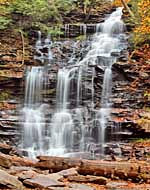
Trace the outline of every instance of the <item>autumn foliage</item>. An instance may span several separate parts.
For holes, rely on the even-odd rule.
[[[134,32],[134,40],[136,43],[137,44],[144,43],[146,40],[146,42],[150,40],[150,0],[139,0],[137,3],[137,10],[134,10],[134,6],[132,9],[133,9],[135,13],[136,12],[139,19],[135,27]]]
[[[114,0],[113,2],[114,6],[119,6],[117,7],[122,6],[122,4],[121,0]],[[125,0],[126,4],[127,3],[131,0]]]
[[[0,5],[3,5],[11,3],[13,0],[0,0]]]
[[[150,0],[136,0],[138,1],[132,0],[124,0],[125,2],[130,4],[131,9],[135,17],[134,21],[132,17],[131,22],[134,22],[135,28],[134,26],[133,33],[133,41],[135,45],[143,43],[146,41],[146,42],[150,40]],[[115,6],[123,6],[121,0],[114,0],[114,2],[113,2]]]
[[[136,27],[135,32],[139,33],[139,32],[143,34],[150,34],[150,0],[141,0],[138,4],[138,13],[140,17],[140,22],[139,26]]]

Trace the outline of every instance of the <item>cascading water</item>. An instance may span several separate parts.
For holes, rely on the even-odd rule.
[[[115,12],[111,14],[109,18],[102,24],[98,24],[96,33],[93,37],[93,40],[91,44],[91,48],[84,58],[80,61],[76,63],[75,67],[70,69],[64,68],[59,70],[58,74],[57,89],[57,110],[52,120],[51,131],[52,139],[51,137],[51,142],[53,150],[58,149],[62,146],[63,152],[60,154],[67,152],[67,147],[69,151],[72,149],[74,143],[74,138],[72,134],[75,134],[74,128],[75,128],[74,124],[78,125],[81,134],[79,139],[80,143],[79,150],[77,151],[85,151],[92,147],[94,143],[99,143],[102,144],[102,149],[101,153],[103,153],[103,148],[105,140],[105,131],[110,115],[111,100],[110,102],[112,80],[112,72],[111,68],[113,63],[115,62],[116,58],[112,56],[112,52],[120,52],[124,48],[121,44],[119,37],[123,30],[124,26],[121,20],[122,12],[122,8],[118,8]],[[93,117],[92,113],[94,110],[94,79],[95,71],[94,66],[98,65],[102,68],[104,72],[102,89],[101,98],[101,109],[97,112],[95,117],[97,122],[98,131],[98,137],[97,142],[94,138],[92,141],[92,130],[89,126],[92,122],[91,120],[89,124],[89,110],[85,107],[84,113],[82,113],[84,109],[80,109],[80,104],[83,96],[87,96],[89,89],[90,88],[91,92],[91,117]],[[71,103],[69,99],[73,91],[76,91],[76,103],[74,108],[75,112],[73,118],[71,109],[68,108]],[[86,81],[88,77],[88,72],[90,72],[92,76],[91,83],[91,88],[89,87]],[[73,78],[76,82],[76,87],[70,84]],[[92,70],[89,70],[89,66],[92,66]],[[82,78],[86,79],[83,83]],[[55,151],[56,156],[59,152]]]
[[[50,34],[48,34],[47,38],[43,41],[45,42],[42,42],[42,38],[41,33],[42,32],[38,31],[38,40],[36,42],[35,47],[35,51],[37,55],[34,56],[34,59],[37,60],[38,60],[43,63],[46,61],[48,61],[49,64],[52,59],[53,59],[53,55],[51,49],[52,43]],[[44,52],[41,50],[45,49],[47,51],[45,52],[44,50]]]
[[[64,69],[60,69],[58,73],[57,86],[57,95],[56,93],[57,108],[56,112],[53,117],[52,119],[51,130],[51,140],[49,153],[52,155],[63,155],[66,151],[68,149],[72,149],[73,145],[73,133],[74,127],[71,113],[68,112],[70,88],[72,79],[73,79],[76,71],[76,68],[70,69],[70,70],[63,68]]]
[[[98,55],[103,57],[103,61],[99,63],[105,68],[104,73],[102,90],[101,99],[101,108],[96,116],[99,121],[99,141],[102,145],[101,152],[104,153],[105,133],[105,128],[106,130],[108,119],[109,121],[110,113],[111,102],[110,97],[111,97],[112,77],[112,64],[117,60],[112,56],[112,52],[119,52],[125,47],[121,45],[121,43],[119,39],[119,35],[123,33],[124,29],[124,25],[121,19],[122,13],[122,8],[118,8],[114,13],[112,13],[110,17],[102,24],[101,29],[102,33],[98,34],[98,38],[100,39],[101,44],[98,49],[102,52]]]
[[[23,126],[22,145],[22,149],[26,151],[28,155],[28,156],[33,158],[41,154],[45,154],[47,150],[45,148],[46,131],[45,110],[47,109],[47,105],[43,103],[43,93],[46,88],[48,81],[46,77],[47,74],[45,69],[44,66],[40,66],[34,67],[36,66],[32,67],[31,67],[27,70],[25,88],[25,98],[24,107],[22,111],[23,119]],[[54,57],[52,56],[51,47],[52,43],[49,34],[47,37],[44,41],[44,43],[42,42],[41,33],[39,30],[38,35],[38,39],[36,42],[35,47],[36,53],[39,55],[34,57],[34,58],[42,62],[42,63],[46,60],[50,61]],[[47,49],[47,53],[43,53],[42,50],[43,48]]]
[[[42,67],[33,67],[28,73],[26,83],[26,89],[25,106],[23,110],[24,114],[24,132],[23,145],[24,149],[29,150],[35,151],[34,156],[39,154],[59,156],[72,152],[91,152],[93,158],[94,150],[101,146],[101,153],[104,153],[105,137],[106,130],[111,111],[111,99],[112,77],[112,64],[116,61],[115,53],[119,54],[125,46],[121,41],[123,34],[124,26],[121,20],[122,12],[122,8],[119,8],[108,17],[105,22],[97,25],[96,33],[92,38],[92,40],[89,46],[89,50],[83,58],[75,59],[74,54],[75,49],[73,46],[73,54],[63,68],[61,65],[57,75],[56,102],[55,112],[52,116],[51,121],[47,128],[45,126],[45,114],[43,114],[42,95],[43,87],[47,85],[44,83],[45,79],[43,78],[44,74]],[[103,77],[101,95],[100,108],[99,110],[95,108],[95,91],[94,87],[95,81],[94,81],[96,72],[94,67],[99,67],[103,73]],[[37,53],[42,52],[41,49],[45,46],[48,50],[46,55],[48,60],[52,60],[50,35],[47,38],[42,45],[41,34],[40,32],[36,46]],[[65,30],[66,38],[68,35],[68,25],[66,25]],[[48,138],[47,148],[44,151],[45,141]],[[41,54],[42,58],[38,58],[46,61],[45,55]],[[82,27],[85,33],[85,27]],[[78,43],[74,44],[78,46]],[[28,140],[30,136],[30,141]]]
[[[111,100],[110,99],[111,95],[112,77],[112,65],[116,60],[116,58],[112,56],[112,53],[115,52],[119,53],[124,47],[119,39],[122,34],[124,30],[124,25],[121,19],[122,13],[122,8],[118,8],[115,12],[113,12],[107,20],[103,23],[97,25],[97,28],[96,33],[93,37],[93,40],[91,44],[91,48],[83,60],[82,60],[77,64],[81,67],[80,73],[84,74],[88,72],[88,66],[93,66],[97,65],[101,67],[104,72],[102,89],[101,98],[101,108],[96,115],[96,119],[98,124],[98,136],[97,143],[101,143],[102,145],[102,151],[101,151],[103,154],[103,147],[105,140],[105,131],[110,115]],[[93,68],[92,73],[93,71],[92,78],[92,99],[91,101],[93,105],[94,103],[94,76],[95,72]],[[79,75],[80,77],[78,80],[78,94],[80,94],[81,81],[81,79],[80,81],[81,75]],[[85,134],[86,134],[84,129],[82,129],[82,139],[84,139]],[[87,93],[85,90],[85,97]],[[85,128],[84,124],[82,127]]]
[[[80,27],[80,34],[82,34],[86,36],[87,34],[87,25],[85,24],[81,24]]]
[[[43,68],[41,67],[32,67],[27,73],[26,81],[25,104],[23,110],[24,121],[23,132],[23,139],[22,146],[24,150],[28,152],[28,156],[30,157],[34,157],[39,154],[42,154],[44,149],[43,144],[44,140],[43,137],[43,133],[45,126],[45,118],[43,110],[42,101],[42,95],[44,76]]]

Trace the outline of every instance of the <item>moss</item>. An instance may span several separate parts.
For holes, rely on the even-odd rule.
[[[142,175],[141,173],[138,177],[143,180],[146,181],[150,178],[150,174],[144,173]]]
[[[150,138],[139,138],[132,140],[132,142],[139,143],[144,143],[142,142],[146,143],[149,143],[150,142]]]
[[[86,40],[86,35],[81,35],[77,37],[76,36],[76,40],[82,41]]]
[[[4,101],[9,99],[10,97],[10,92],[8,91],[4,91],[0,92],[0,101]]]

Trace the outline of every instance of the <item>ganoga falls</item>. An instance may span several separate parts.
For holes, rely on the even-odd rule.
[[[46,102],[45,99],[51,89],[49,81],[53,73],[51,73],[54,63],[57,64],[57,59],[55,59],[55,52],[51,51],[54,45],[59,49],[61,45],[67,41],[52,41],[50,36],[48,35],[46,39],[43,39],[40,30],[38,33],[38,38],[35,47],[36,54],[33,58],[39,60],[42,64],[42,66],[28,66],[26,70],[25,81],[25,96],[20,118],[20,125],[22,125],[22,139],[18,147],[23,150],[27,156],[34,158],[39,155],[90,158],[94,159],[104,157],[106,151],[107,145],[113,141],[119,146],[119,133],[121,129],[117,125],[110,123],[111,111],[113,104],[111,100],[113,84],[112,83],[112,65],[116,62],[122,51],[127,50],[127,44],[124,24],[121,18],[122,16],[122,8],[117,8],[113,13],[106,17],[104,22],[96,25],[95,34],[91,36],[86,34],[86,24],[81,29],[86,37],[84,44],[80,45],[75,40],[72,46],[71,53],[65,63],[58,63],[57,82],[55,86],[55,98],[53,98],[53,107]],[[98,93],[99,105],[97,105],[97,97],[95,97],[95,87],[96,67],[102,72],[98,79],[102,81],[102,83],[99,87]],[[68,29],[69,25],[67,25],[65,31]],[[75,53],[80,50],[80,54]]]

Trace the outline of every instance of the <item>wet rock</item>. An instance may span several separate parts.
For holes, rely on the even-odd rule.
[[[8,137],[6,138],[12,137],[16,135],[19,135],[19,133],[15,132],[8,132],[0,131],[0,136],[3,137]]]
[[[122,154],[125,156],[129,156],[130,155],[132,151],[132,147],[130,146],[122,146]]]
[[[123,62],[127,62],[128,60],[128,58],[124,56],[120,56],[118,60]]]
[[[53,179],[48,176],[44,175],[39,175],[31,179],[27,179],[22,182],[26,185],[28,185],[32,187],[42,188],[55,187],[61,187],[65,186],[64,183],[58,181]]]
[[[139,74],[142,79],[149,79],[149,74],[145,72],[140,72]]]
[[[64,177],[74,176],[78,175],[77,169],[75,168],[71,168],[69,169],[60,171],[59,173],[58,171],[58,174],[63,176]]]
[[[112,51],[111,56],[118,57],[120,54],[120,52],[113,52]]]
[[[77,176],[72,176],[68,177],[68,180],[71,181],[78,182],[89,183],[93,183],[101,185],[106,185],[107,181],[107,178],[103,177],[95,176],[86,175],[88,176],[79,175]]]
[[[6,144],[0,143],[0,152],[4,153],[5,154],[9,154],[12,149],[12,147]]]
[[[113,68],[114,67],[120,70],[123,70],[131,67],[131,65],[127,62],[128,61],[124,62],[121,60],[119,60],[119,61],[113,64]],[[120,73],[119,72],[119,74],[120,74]]]
[[[119,148],[114,148],[113,151],[114,154],[117,155],[121,155],[122,153],[121,149]]]
[[[11,189],[22,190],[24,189],[22,183],[15,177],[2,170],[0,170],[0,186],[6,188],[4,189],[8,188]]]
[[[12,164],[11,160],[4,154],[0,153],[0,166],[4,167],[5,168],[10,168]]]

